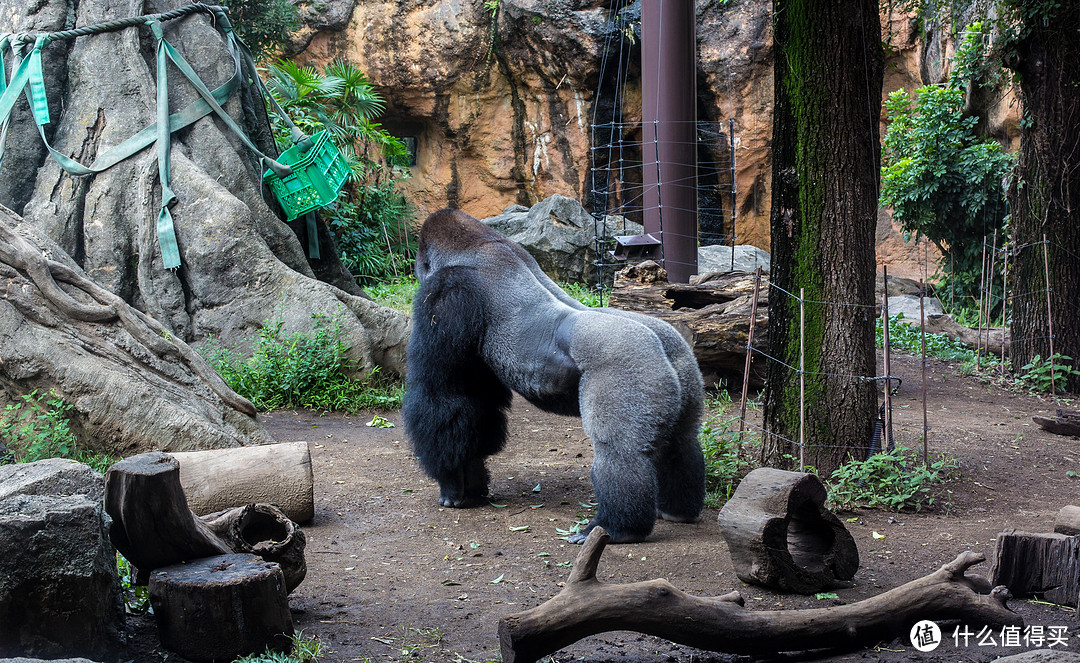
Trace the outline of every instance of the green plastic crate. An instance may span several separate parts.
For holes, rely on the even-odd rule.
[[[300,144],[295,145],[281,154],[277,161],[292,168],[292,174],[282,179],[270,169],[263,174],[264,180],[274,194],[286,214],[286,220],[290,221],[311,211],[332,203],[340,192],[349,174],[349,167],[329,136],[328,131],[320,131],[311,137],[311,147],[305,152]]]

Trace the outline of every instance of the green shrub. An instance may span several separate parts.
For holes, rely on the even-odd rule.
[[[926,468],[916,450],[897,447],[893,452],[876,454],[864,461],[851,460],[834,471],[829,481],[828,501],[838,510],[849,510],[860,507],[918,511],[926,507],[932,507],[948,494],[942,484],[952,478],[959,466],[955,459],[942,454]]]
[[[379,283],[366,287],[365,291],[380,305],[411,314],[414,297],[419,287],[419,282],[411,273],[402,277]]]
[[[706,507],[716,509],[722,507],[732,495],[743,477],[758,466],[758,451],[760,444],[757,434],[750,431],[744,431],[741,450],[739,444],[738,418],[729,416],[724,411],[725,407],[721,406],[721,412],[706,419],[699,432],[699,439],[705,459],[706,471]],[[725,404],[730,405],[730,397]]]
[[[260,61],[285,48],[292,33],[299,29],[301,24],[296,6],[287,0],[225,0],[224,4],[229,8],[230,19],[237,33],[248,47],[256,61]]]
[[[323,652],[321,642],[313,637],[305,637],[302,632],[297,632],[291,638],[291,647],[289,653],[278,652],[269,648],[262,654],[253,654],[236,659],[233,663],[317,663]]]
[[[284,319],[268,320],[260,331],[251,356],[245,357],[235,349],[226,349],[210,340],[200,351],[234,391],[248,399],[260,410],[284,408],[305,408],[321,411],[356,411],[366,409],[384,409],[400,407],[403,390],[399,382],[379,379],[377,368],[360,381],[351,377],[357,368],[347,355],[348,349],[339,317],[314,314],[313,332],[309,335],[298,333],[288,335],[283,332]]]
[[[73,459],[91,466],[96,471],[103,473],[116,460],[106,454],[79,449],[76,439],[70,428],[67,413],[73,407],[52,391],[42,395],[35,390],[21,396],[18,402],[8,404],[0,416],[0,440],[17,462],[28,462],[57,457]]]
[[[1017,377],[1020,381],[1034,391],[1048,393],[1053,390],[1059,392],[1066,391],[1066,383],[1070,375],[1080,375],[1080,371],[1072,367],[1072,358],[1058,353],[1054,353],[1052,362],[1037,355],[1027,364],[1020,368],[1023,373]]]
[[[557,284],[570,296],[586,306],[595,308],[604,306],[604,302],[608,300],[610,295],[610,290],[606,289],[598,289],[594,286],[590,286],[585,284],[574,282],[561,282]]]
[[[951,339],[944,334],[927,333],[926,338],[926,355],[949,361],[974,361],[975,351],[959,341]],[[890,317],[889,334],[890,348],[896,348],[915,355],[921,355],[922,333],[920,327],[899,322],[904,318],[903,314],[898,314]],[[882,320],[878,318],[876,324],[876,345],[883,348],[884,329]]]

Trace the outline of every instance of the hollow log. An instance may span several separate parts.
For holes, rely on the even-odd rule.
[[[179,463],[169,455],[161,452],[149,452],[124,459],[110,467],[105,476],[105,509],[112,519],[110,537],[115,547],[139,570],[137,584],[146,584],[152,570],[181,562],[235,552],[254,553],[281,564],[289,592],[305,577],[306,569],[303,554],[306,541],[302,532],[278,508],[268,504],[249,505],[199,518],[188,507],[179,479]]]
[[[998,535],[995,547],[995,557],[991,572],[991,582],[1008,586],[1015,596],[1036,596],[1054,603],[1076,607],[1080,601],[1080,536],[1069,536],[1058,533],[1030,533],[1014,530],[1008,530]]]
[[[675,327],[690,344],[708,384],[726,379],[731,384],[741,384],[744,368],[754,282],[754,274],[735,272],[707,275],[697,284],[668,284],[666,271],[653,261],[646,261],[618,271],[610,298],[610,307],[641,313],[667,321]],[[764,278],[760,285],[753,348],[764,350],[767,345],[768,313],[768,282]],[[751,365],[751,385],[756,388],[764,384],[764,369],[761,361],[754,360]]]
[[[919,620],[958,619],[971,626],[1023,626],[1023,619],[1005,606],[1010,594],[1005,587],[996,587],[987,594],[978,593],[987,587],[985,578],[964,575],[967,569],[985,560],[983,555],[966,551],[933,573],[869,599],[846,605],[805,610],[747,611],[738,592],[711,598],[689,596],[662,579],[622,585],[607,585],[596,580],[597,565],[610,536],[599,526],[591,532],[576,560],[565,587],[554,598],[530,610],[502,618],[498,626],[503,663],[531,663],[585,637],[612,630],[631,630],[706,650],[739,654],[752,654],[827,648],[839,645],[871,644],[905,634]]]
[[[264,651],[268,645],[279,651],[288,652],[293,628],[282,571],[278,565],[251,554],[230,554],[210,557],[157,569],[150,575],[149,594],[162,645],[192,661],[231,661],[240,656]]]
[[[239,506],[257,503],[275,504],[291,520],[301,524],[314,517],[313,478],[310,451],[306,441],[225,449],[170,453],[180,464],[180,481],[190,509],[200,516]]]
[[[1071,536],[1080,535],[1080,506],[1069,506],[1062,507],[1055,519],[1054,532]]]
[[[808,594],[846,585],[859,568],[859,556],[855,541],[840,520],[824,507],[826,488],[815,475],[761,467],[747,474],[717,517],[738,577],[742,581],[784,591]]]
[[[1057,409],[1055,417],[1051,417],[1033,416],[1032,418],[1035,423],[1045,430],[1055,434],[1071,436],[1080,436],[1080,411]]]

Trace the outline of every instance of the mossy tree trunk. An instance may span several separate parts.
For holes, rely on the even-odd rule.
[[[1054,352],[1072,357],[1074,368],[1080,355],[1080,223],[1076,222],[1080,207],[1080,71],[1076,64],[1080,59],[1080,3],[1064,1],[1048,11],[1035,0],[1022,0],[1015,5],[1026,18],[1016,50],[1018,57],[1014,70],[1019,76],[1024,116],[1017,168],[1009,196],[1017,249],[1009,273],[1017,275],[1009,290],[1015,294],[1011,304],[1012,366],[1021,367],[1037,355],[1046,358],[1050,353],[1050,320],[1047,313],[1047,272],[1045,258],[1049,264],[1050,301]],[[1073,375],[1068,384],[1069,391],[1080,392],[1080,376]],[[1041,242],[1044,236],[1048,241],[1046,257]]]
[[[873,0],[839,3],[822,0],[774,0],[775,104],[773,133],[772,285],[769,297],[770,355],[780,361],[769,361],[764,410],[765,426],[776,435],[768,435],[762,454],[767,465],[782,466],[797,462],[799,433],[800,417],[799,361],[800,333],[799,290],[805,288],[805,461],[828,473],[850,455],[863,456],[872,432],[876,398],[873,384],[857,377],[874,374],[874,241],[879,163],[879,125],[883,68],[878,3]]]

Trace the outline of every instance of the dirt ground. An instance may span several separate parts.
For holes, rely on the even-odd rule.
[[[327,649],[323,661],[497,661],[499,618],[536,606],[559,592],[579,547],[568,544],[557,531],[569,527],[592,497],[588,475],[592,452],[579,420],[542,413],[519,398],[512,409],[508,450],[490,460],[492,505],[464,510],[439,508],[437,486],[420,472],[405,440],[399,412],[383,413],[397,427],[388,429],[366,427],[372,413],[345,416],[283,411],[261,417],[278,441],[310,441],[315,475],[316,517],[306,525],[308,578],[289,598],[298,628],[319,638]],[[912,514],[870,510],[841,514],[859,546],[861,564],[853,588],[837,590],[838,600],[779,594],[742,584],[735,575],[712,509],[692,525],[659,522],[648,542],[610,546],[600,562],[599,577],[607,583],[626,583],[662,577],[692,596],[712,596],[738,589],[752,609],[796,609],[855,602],[930,573],[966,549],[992,556],[995,536],[1005,528],[1048,532],[1061,505],[1080,503],[1080,481],[1065,472],[1080,471],[1080,440],[1042,432],[1030,418],[1063,405],[1046,398],[999,388],[957,373],[955,365],[931,360],[928,401],[931,451],[944,450],[961,460],[961,477],[950,485],[952,506],[946,511]],[[774,660],[987,661],[1028,650],[1030,646],[953,645],[948,626],[944,644],[933,653],[919,653],[905,641],[884,642],[873,648],[782,655],[760,658],[714,654],[629,632],[614,632],[586,639],[555,654],[550,661],[631,662],[643,663]],[[897,443],[914,446],[921,436],[922,416],[918,358],[896,355],[893,372],[906,378],[894,401]],[[1009,604],[1031,625],[1065,626],[1069,651],[1080,651],[1080,623],[1074,610],[1014,598]],[[989,562],[972,571],[988,573]]]

